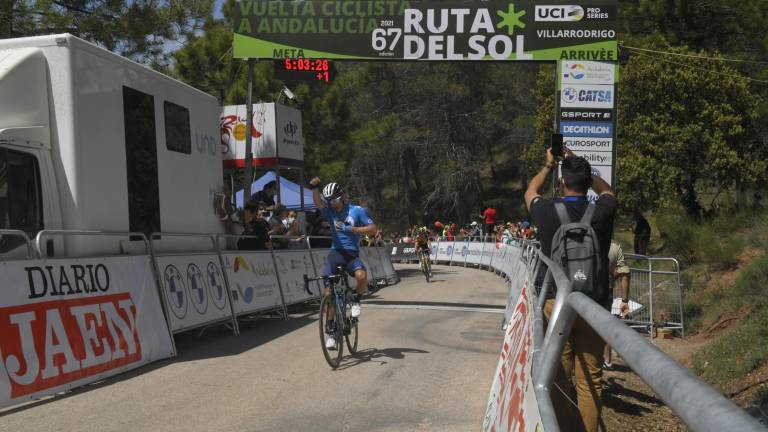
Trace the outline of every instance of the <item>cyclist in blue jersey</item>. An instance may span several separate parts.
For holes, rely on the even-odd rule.
[[[321,180],[316,177],[309,182],[313,192],[313,199],[314,203],[331,223],[332,247],[324,268],[324,275],[329,276],[333,274],[335,269],[340,266],[351,276],[355,277],[357,283],[356,290],[356,295],[351,305],[351,315],[357,318],[360,314],[360,300],[367,287],[367,274],[364,264],[359,258],[359,247],[361,235],[366,234],[373,237],[377,231],[377,227],[364,208],[350,203],[346,200],[343,188],[337,183],[328,183],[320,192],[319,187]],[[326,342],[327,348],[334,348],[337,342],[331,337]],[[333,310],[328,310],[329,328],[333,329],[331,320],[333,316]],[[330,295],[330,288],[326,285],[324,296]]]

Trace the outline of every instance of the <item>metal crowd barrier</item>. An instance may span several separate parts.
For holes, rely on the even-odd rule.
[[[256,238],[248,235],[154,232],[147,238],[143,233],[131,232],[109,232],[93,230],[80,231],[72,230],[41,230],[32,242],[22,231],[0,229],[0,233],[23,237],[27,245],[27,259],[34,259],[44,255],[43,246],[45,239],[54,236],[119,237],[121,255],[127,254],[125,241],[141,240],[144,250],[140,253],[147,257],[168,327],[174,333],[221,324],[230,324],[235,335],[240,333],[237,317],[280,310],[284,318],[288,318],[288,305],[318,300],[321,292],[320,288],[314,296],[305,296],[303,286],[297,287],[296,277],[290,277],[290,287],[294,301],[289,301],[286,296],[286,284],[281,279],[281,273],[291,276],[297,271],[317,276],[323,263],[317,262],[319,252],[329,248],[311,248],[311,240],[321,239],[330,242],[331,237],[271,236],[274,240],[287,240],[295,248],[260,251],[242,250],[227,247],[227,239]],[[225,254],[245,257],[265,252],[269,254],[270,267],[276,280],[279,297],[276,304],[261,308],[251,308],[244,312],[236,313],[233,287]],[[369,283],[377,285],[399,280],[384,247],[361,248],[361,259],[368,262]],[[181,251],[177,243],[165,249],[161,242],[163,238],[203,239],[210,242],[210,246],[202,248],[200,240],[194,242],[194,249]],[[293,253],[300,253],[306,256],[306,265],[295,268],[278,266],[276,255],[290,255],[293,262]],[[203,318],[214,307],[209,307],[215,291],[206,277],[221,278],[215,287],[222,293],[220,309],[214,318]],[[194,322],[186,322],[193,313],[190,305],[194,293],[198,293],[205,309],[196,310],[199,316]],[[178,284],[173,293],[168,279],[174,279]],[[78,257],[69,253],[59,257],[74,258]],[[195,290],[187,286],[193,283],[191,279],[195,279]],[[177,313],[183,306],[184,313]]]
[[[646,329],[650,335],[654,335],[657,328],[677,330],[684,336],[684,308],[680,278],[680,264],[675,258],[654,257],[631,254],[623,254],[630,268],[630,297],[639,303],[641,307],[630,315],[626,321],[633,327]]]
[[[533,242],[524,242],[512,274],[507,274],[512,286],[515,279],[523,279],[532,284],[541,272],[544,276],[539,294],[530,289],[534,304],[533,339],[533,385],[542,425],[546,432],[559,431],[551,396],[554,381],[565,344],[577,315],[583,319],[615,350],[619,353],[629,366],[673,411],[691,429],[697,431],[761,431],[766,430],[758,421],[672,359],[583,293],[573,292],[571,283],[563,269],[546,257]],[[545,332],[543,310],[549,290],[555,288],[554,306]],[[506,317],[508,323],[518,296],[510,294]],[[488,401],[490,410],[493,401]]]

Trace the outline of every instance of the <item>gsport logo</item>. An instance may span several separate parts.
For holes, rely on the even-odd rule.
[[[572,22],[581,21],[584,17],[584,10],[581,6],[573,5],[540,5],[535,7],[535,21],[544,22]]]

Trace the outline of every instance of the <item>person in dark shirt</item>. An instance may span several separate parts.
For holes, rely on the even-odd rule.
[[[271,181],[266,183],[261,191],[259,191],[252,195],[251,200],[269,210],[271,210],[275,205],[274,197],[277,191],[277,181]]]
[[[237,245],[239,250],[268,250],[272,248],[269,232],[269,227],[264,217],[266,213],[254,202],[247,205],[243,213],[243,219],[244,229],[242,234],[249,237],[239,238]]]
[[[574,393],[571,377],[575,375],[576,393],[578,404],[578,413],[574,413],[569,402],[561,392],[553,391],[552,395],[559,424],[564,428],[572,427],[587,432],[597,432],[600,420],[602,385],[602,358],[605,342],[583,319],[577,316],[562,355],[561,361],[562,367],[557,373],[556,383],[573,400]],[[587,192],[591,185],[597,196],[596,207],[591,223],[598,238],[600,267],[597,279],[598,295],[593,299],[610,311],[612,295],[609,289],[609,275],[608,256],[617,204],[613,191],[603,179],[593,175],[589,162],[564,148],[566,156],[562,163],[562,176],[559,182],[560,202],[564,203],[571,221],[578,222],[585,212],[588,204]],[[542,252],[547,256],[551,256],[552,238],[561,224],[554,207],[554,202],[540,196],[540,191],[557,162],[549,150],[547,150],[547,163],[531,181],[524,198],[533,223],[539,228],[539,237]],[[544,310],[545,318],[549,319],[554,303],[554,299],[547,299]]]
[[[636,223],[634,229],[634,252],[639,255],[646,255],[651,235],[651,226],[641,213],[638,212],[636,216]]]

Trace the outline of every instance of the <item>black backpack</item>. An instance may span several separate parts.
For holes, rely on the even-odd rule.
[[[589,203],[583,216],[579,222],[571,222],[566,207],[563,203],[555,202],[554,206],[561,224],[555,233],[552,240],[551,259],[562,267],[572,282],[573,291],[581,292],[594,299],[598,299],[602,295],[598,291],[598,276],[601,264],[598,238],[591,224],[596,207],[594,202]]]

